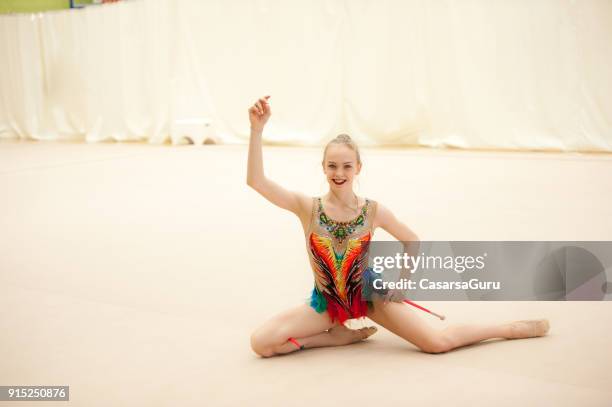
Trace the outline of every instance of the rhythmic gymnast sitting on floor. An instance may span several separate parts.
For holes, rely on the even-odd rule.
[[[300,349],[351,344],[365,339],[376,332],[376,328],[349,329],[343,323],[350,319],[366,317],[428,353],[440,353],[492,338],[518,339],[545,335],[550,327],[547,320],[518,321],[502,324],[474,324],[452,325],[442,330],[432,328],[419,318],[414,309],[393,298],[368,301],[362,297],[362,265],[367,256],[367,248],[375,229],[381,227],[400,242],[417,242],[418,238],[412,230],[394,216],[391,211],[374,200],[357,196],[353,190],[353,180],[360,172],[362,165],[358,148],[348,135],[340,135],[328,143],[323,154],[323,168],[330,190],[322,197],[309,197],[301,193],[288,190],[267,178],[264,173],[261,140],[264,127],[271,115],[268,95],[260,99],[248,109],[251,128],[248,161],[247,184],[275,205],[292,212],[299,218],[303,227],[309,258],[314,274],[314,286],[309,303],[296,306],[277,315],[263,324],[251,336],[251,348],[260,356],[266,357],[293,352]]]

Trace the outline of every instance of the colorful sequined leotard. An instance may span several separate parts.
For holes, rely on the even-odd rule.
[[[310,300],[310,305],[319,313],[327,311],[332,321],[337,321],[342,323],[348,319],[366,317],[368,307],[372,305],[362,298],[362,275],[367,266],[369,245],[372,235],[372,224],[377,206],[376,202],[366,199],[365,203],[358,216],[350,221],[346,222],[338,222],[326,215],[320,198],[313,198],[313,212],[308,231],[306,235],[308,252],[314,275],[314,286]]]

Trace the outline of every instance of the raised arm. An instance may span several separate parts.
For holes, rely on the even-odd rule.
[[[312,204],[307,196],[298,192],[288,190],[265,176],[263,164],[262,149],[262,134],[265,125],[271,115],[271,110],[268,101],[270,96],[266,96],[260,99],[249,108],[249,117],[251,128],[248,157],[247,180],[247,184],[272,203],[284,209],[291,211],[301,218],[308,215]]]

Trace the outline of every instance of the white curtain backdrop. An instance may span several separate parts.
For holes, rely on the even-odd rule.
[[[257,97],[270,93],[273,115],[264,136],[267,141],[301,145],[316,145],[341,132],[349,133],[362,145],[399,145],[448,146],[464,148],[552,149],[570,151],[612,151],[612,0],[301,0],[135,0],[77,10],[0,16],[0,138],[145,141],[153,143],[176,142],[185,134],[197,139],[212,135],[226,143],[245,143],[248,138],[247,108]]]

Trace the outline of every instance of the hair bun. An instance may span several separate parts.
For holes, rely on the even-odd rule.
[[[340,134],[336,136],[335,141],[339,142],[348,143],[352,142],[352,138],[347,134]]]

